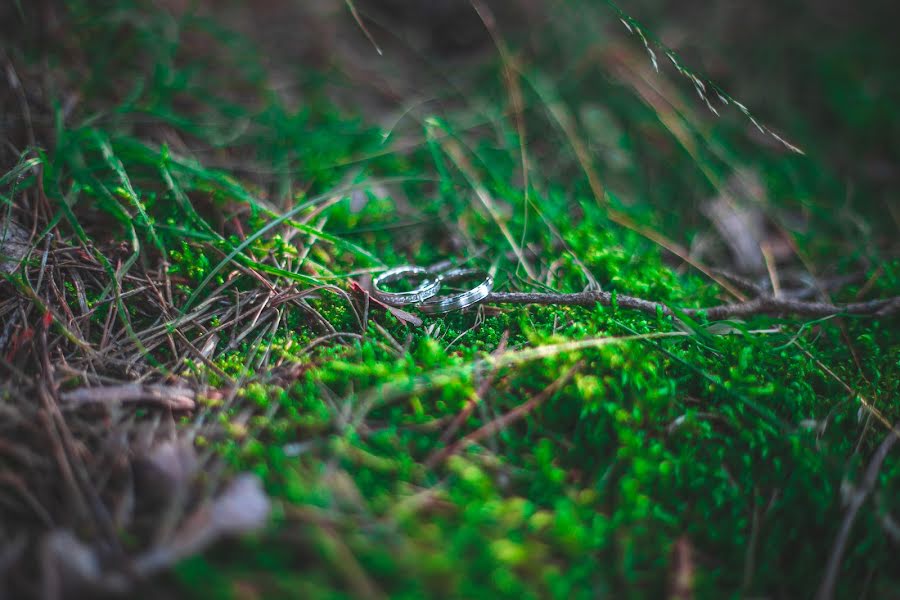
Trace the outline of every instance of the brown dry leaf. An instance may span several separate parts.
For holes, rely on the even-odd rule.
[[[271,507],[271,503],[263,488],[261,480],[255,475],[245,473],[237,476],[220,496],[213,502],[210,513],[211,523],[220,535],[230,535],[247,533],[260,529],[266,524]]]
[[[120,595],[125,593],[129,587],[127,579],[121,574],[114,572],[105,572],[95,550],[78,539],[71,530],[58,529],[50,532],[43,538],[41,546],[41,597],[49,600],[91,597],[99,593],[105,595]]]
[[[225,489],[221,494],[209,503],[197,509],[185,522],[178,533],[167,543],[147,552],[136,559],[133,565],[135,573],[146,576],[168,567],[185,557],[198,553],[222,537],[248,533],[264,527],[268,520],[271,508],[271,502],[263,489],[262,482],[255,475],[244,473],[238,475]]]
[[[29,233],[12,219],[3,219],[0,223],[0,272],[8,274],[11,274],[17,270],[21,262],[27,254],[30,248],[29,239]]]
[[[178,439],[165,441],[152,448],[143,459],[146,465],[150,467],[157,473],[163,476],[171,487],[180,486],[188,484],[198,472],[200,466],[200,462],[192,442],[186,439]]]
[[[717,196],[704,204],[701,209],[704,215],[711,220],[722,240],[729,248],[737,271],[744,273],[761,274],[766,272],[766,263],[762,248],[766,240],[766,217],[763,210],[765,198],[765,189],[757,172],[744,169],[733,174]]]

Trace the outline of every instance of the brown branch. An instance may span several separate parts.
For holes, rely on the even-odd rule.
[[[768,296],[763,296],[746,301],[704,308],[686,308],[681,311],[691,317],[703,311],[708,319],[715,320],[762,315],[775,316],[791,314],[812,317],[824,317],[838,315],[888,316],[900,313],[900,296],[883,299],[839,305],[823,302],[813,302]],[[521,304],[591,306],[597,305],[611,306],[613,302],[613,293],[605,291],[585,291],[577,293],[544,293],[494,292],[485,299],[485,303],[498,304]],[[658,311],[667,316],[674,316],[672,309],[665,304],[630,296],[617,294],[614,303],[619,307],[654,314]]]

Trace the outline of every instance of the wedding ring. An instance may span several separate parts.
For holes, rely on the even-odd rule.
[[[465,279],[482,278],[481,283],[467,291],[433,297],[418,304],[417,308],[427,314],[438,314],[463,309],[478,303],[487,297],[493,289],[493,277],[484,270],[473,268],[464,269],[458,268],[438,276],[438,286],[451,282]]]
[[[421,302],[437,294],[441,286],[441,279],[436,277],[425,268],[407,265],[393,268],[382,273],[374,278],[372,284],[374,297],[382,302],[395,306],[414,304]],[[389,292],[381,289],[381,285],[402,279],[411,276],[425,277],[419,286],[408,292]]]

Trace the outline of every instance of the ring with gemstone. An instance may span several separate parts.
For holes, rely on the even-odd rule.
[[[493,289],[494,278],[487,272],[481,269],[473,268],[457,268],[442,274],[438,276],[438,283],[439,287],[445,283],[468,279],[480,278],[481,282],[473,288],[462,292],[438,296],[433,296],[417,304],[416,308],[427,314],[438,314],[467,308],[485,299]]]
[[[427,300],[437,294],[441,286],[441,278],[435,276],[425,268],[408,265],[388,269],[374,278],[372,283],[373,291],[372,295],[378,300],[393,306],[398,306],[414,304]],[[403,279],[409,277],[423,277],[422,281],[414,290],[403,292],[390,292],[382,289],[381,285]]]

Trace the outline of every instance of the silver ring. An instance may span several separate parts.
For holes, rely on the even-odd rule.
[[[425,268],[408,265],[393,268],[386,271],[374,278],[372,283],[373,291],[372,295],[377,299],[387,304],[395,306],[414,304],[421,302],[437,294],[441,286],[441,279],[434,276]],[[390,292],[380,289],[380,285],[401,279],[408,276],[420,276],[425,278],[419,286],[409,292]]]
[[[494,281],[492,276],[484,270],[473,268],[467,269],[455,269],[438,276],[439,284],[474,277],[483,277],[482,282],[468,291],[434,297],[418,304],[417,308],[427,314],[438,314],[463,309],[478,303],[487,297],[492,290]]]

